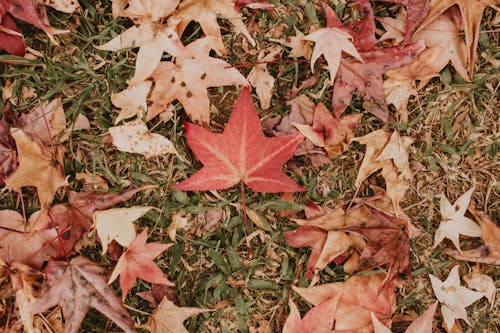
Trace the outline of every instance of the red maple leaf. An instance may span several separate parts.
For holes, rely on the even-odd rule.
[[[172,187],[179,190],[213,190],[229,188],[241,181],[255,191],[272,193],[304,191],[305,189],[297,184],[281,171],[281,167],[291,156],[303,137],[300,133],[286,136],[269,138],[264,136],[257,112],[255,108],[248,88],[244,88],[238,98],[235,104],[227,125],[222,134],[213,133],[199,126],[189,123],[185,123],[186,138],[190,147],[203,164],[203,168],[186,180]]]
[[[167,280],[161,270],[152,260],[173,244],[146,243],[148,234],[147,226],[140,234],[136,236],[130,245],[122,255],[117,263],[108,283],[113,282],[119,274],[120,276],[119,280],[122,291],[122,298],[124,299],[130,289],[131,289],[137,278],[157,284],[162,284],[173,287],[173,283]]]

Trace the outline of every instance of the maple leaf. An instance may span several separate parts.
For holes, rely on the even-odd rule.
[[[470,327],[470,325],[465,308],[483,297],[483,293],[473,291],[460,285],[459,269],[459,265],[455,265],[451,270],[447,279],[443,282],[433,275],[429,274],[433,290],[437,298],[442,305],[441,310],[447,329],[450,330],[453,326],[455,322],[455,319],[463,319]]]
[[[138,192],[146,189],[149,187],[140,187],[140,188],[114,193],[82,192],[69,192],[68,197],[68,202],[52,206],[48,212],[40,211],[33,214],[30,218],[39,229],[57,230],[57,237],[54,237],[48,246],[56,252],[55,257],[63,256],[66,257],[71,253],[75,245],[81,238],[83,234],[91,230],[92,224],[92,215],[96,210],[108,208],[116,204],[127,200],[131,198]]]
[[[118,16],[128,17],[136,22],[151,21],[157,22],[171,15],[176,9],[180,1],[181,0],[122,0],[122,3],[117,3],[120,1],[112,1],[116,9],[116,13],[115,17]]]
[[[66,177],[62,165],[55,160],[49,155],[42,150],[42,147],[32,140],[30,140],[24,132],[17,128],[11,128],[11,134],[16,143],[19,159],[19,166],[5,181],[6,189],[15,190],[25,186],[32,186],[36,187],[42,209],[47,209],[51,202],[58,188],[66,184]]]
[[[144,215],[154,207],[148,206],[137,206],[139,207],[121,208],[116,208],[94,212],[92,217],[94,222],[97,234],[101,241],[103,249],[102,251],[103,255],[107,252],[108,244],[113,240],[125,247],[129,246],[135,237],[136,234],[133,222]]]
[[[336,309],[341,295],[340,292],[338,295],[315,306],[301,319],[300,314],[294,302],[290,299],[289,303],[290,313],[283,327],[282,333],[307,333],[311,332],[320,333],[330,333],[334,322]]]
[[[437,308],[438,302],[434,302],[421,316],[414,320],[411,324],[405,331],[405,333],[432,333],[432,325],[434,314]],[[372,321],[374,329],[374,333],[392,333],[390,329],[385,326],[372,314],[371,315]]]
[[[398,46],[363,52],[360,53],[364,61],[363,64],[354,60],[341,59],[340,66],[334,86],[334,92],[332,98],[333,111],[335,115],[339,116],[345,111],[351,100],[354,93],[364,99],[364,108],[371,113],[383,121],[387,121],[388,109],[382,85],[382,76],[389,70],[412,62],[424,48],[423,43],[419,43],[413,43],[403,46]]]
[[[150,132],[144,122],[140,118],[120,126],[110,127],[108,131],[112,138],[112,142],[120,151],[140,154],[148,158],[155,156],[160,156],[169,153],[178,155],[178,154],[172,142],[162,135]]]
[[[471,220],[464,216],[471,199],[471,197],[474,191],[474,188],[472,188],[460,196],[453,205],[449,201],[444,194],[441,194],[440,208],[440,212],[443,219],[441,222],[439,227],[435,233],[433,249],[440,243],[440,242],[446,238],[450,239],[456,248],[460,250],[459,237],[460,234],[472,237],[481,237],[481,228]]]
[[[150,97],[152,104],[148,110],[147,116],[147,120],[152,119],[165,110],[166,106],[171,102],[176,99],[183,105],[185,111],[193,122],[208,126],[210,119],[210,102],[208,96],[207,88],[212,87],[231,85],[236,84],[244,86],[248,86],[249,84],[242,74],[235,68],[230,67],[228,63],[220,59],[214,58],[209,56],[209,52],[213,48],[214,42],[214,37],[206,37],[197,40],[186,46],[186,51],[193,57],[180,58],[176,58],[175,63],[169,62],[161,62],[153,74],[153,79],[155,84]]]
[[[186,138],[190,147],[204,165],[202,169],[198,171],[188,179],[171,187],[180,190],[206,190],[225,189],[233,186],[241,181],[255,191],[273,193],[303,191],[302,187],[298,185],[280,170],[281,165],[291,157],[294,150],[303,138],[300,133],[281,137],[266,138],[261,128],[257,112],[255,108],[248,88],[244,88],[237,99],[227,124],[222,134],[216,134],[196,125],[185,123]]]
[[[76,11],[76,9],[80,8],[78,1],[74,0],[43,0],[42,2],[46,5],[51,7],[59,11],[70,14]]]
[[[178,307],[166,297],[164,297],[159,306],[153,312],[145,326],[153,333],[189,333],[182,324],[187,318],[212,310],[192,307]]]
[[[10,133],[10,127],[7,121],[7,116],[11,111],[9,102],[7,103],[3,111],[3,115],[0,121],[0,185],[2,185],[7,177],[17,168],[17,156],[15,148],[15,142],[13,138]],[[1,35],[0,38],[1,41]]]
[[[276,39],[270,38],[271,41],[280,43],[281,44],[292,49],[288,54],[289,57],[294,57],[298,58],[303,57],[307,59],[310,59],[312,53],[312,49],[309,41],[304,40],[305,35],[294,25],[295,36],[288,36],[284,39]]]
[[[390,325],[392,314],[396,308],[396,297],[393,284],[390,284],[379,293],[379,289],[384,279],[384,274],[374,274],[367,276],[353,276],[349,278],[344,282],[331,283],[307,288],[300,288],[292,286],[293,290],[312,304],[317,305],[322,303],[341,294],[335,314],[335,330],[360,333],[373,333],[373,328],[371,318],[371,312],[386,325]]]
[[[267,110],[270,106],[271,99],[273,91],[275,79],[269,72],[266,63],[255,64],[250,72],[247,77],[248,82],[255,88],[260,101],[262,111],[263,110]],[[267,53],[265,49],[261,51],[258,56],[257,62],[267,62],[274,61],[280,54],[282,50],[276,49],[268,51]]]
[[[351,41],[353,39],[351,35],[342,29],[328,27],[319,29],[305,36],[303,40],[313,41],[315,44],[311,57],[311,71],[314,71],[314,65],[317,59],[322,55],[323,55],[328,64],[328,68],[330,73],[330,78],[333,83],[334,80],[341,61],[342,51],[353,56],[361,62],[363,62],[362,58]]]
[[[324,147],[326,151],[331,158],[338,156],[348,149],[350,140],[353,136],[353,131],[357,126],[361,117],[361,114],[354,114],[345,116],[341,118],[333,116],[326,108],[323,103],[319,103],[314,110],[314,117],[312,126],[299,124],[294,124],[295,127],[308,139],[317,146]]]
[[[413,141],[410,137],[401,137],[398,132],[391,132],[384,130],[376,130],[362,137],[351,139],[367,146],[366,152],[355,181],[355,186],[359,187],[364,179],[377,170],[382,169],[382,175],[386,182],[387,193],[393,202],[395,212],[400,211],[399,204],[406,192],[413,177],[409,164],[409,154],[407,150]]]
[[[134,284],[137,278],[157,284],[163,284],[173,286],[173,283],[167,280],[160,268],[151,261],[173,244],[146,243],[147,239],[148,228],[146,227],[140,234],[136,236],[121,256],[116,265],[109,279],[108,284],[112,283],[120,274],[119,280],[122,291],[122,299],[125,299],[127,294]]]
[[[463,276],[464,281],[466,282],[468,287],[477,291],[482,292],[484,296],[490,304],[490,310],[492,310],[495,306],[496,287],[495,282],[491,277],[481,272],[479,266],[474,266],[472,272]]]
[[[160,62],[164,51],[175,57],[184,56],[184,47],[177,34],[173,26],[165,26],[158,22],[154,21],[145,21],[137,27],[133,26],[121,34],[104,44],[95,47],[100,50],[115,51],[127,48],[140,47],[137,55],[135,72],[129,84],[134,86],[139,84],[150,76],[154,71]]]
[[[469,210],[481,227],[481,236],[484,241],[484,245],[475,249],[463,251],[459,251],[446,248],[445,253],[459,260],[469,261],[489,264],[500,265],[500,226],[493,221],[491,219],[487,214],[475,210],[474,207],[469,207]]]
[[[205,35],[212,37],[214,50],[220,56],[225,55],[226,51],[223,43],[220,28],[216,18],[219,16],[228,19],[234,26],[237,33],[241,33],[245,36],[252,46],[256,45],[255,41],[250,34],[243,23],[241,14],[236,11],[235,4],[235,0],[183,0],[172,17],[172,18],[179,21],[177,25],[177,32],[180,37],[190,22],[194,21],[198,22]]]
[[[385,32],[380,36],[379,41],[392,40],[396,45],[401,43],[404,40],[405,30],[406,11],[403,8],[397,13],[395,18],[389,17],[378,17],[377,19],[382,25]]]
[[[360,221],[342,228],[343,230],[362,235],[367,242],[362,251],[360,259],[360,269],[366,270],[389,264],[389,269],[385,280],[381,287],[382,290],[395,279],[399,273],[404,273],[410,277],[410,248],[409,237],[402,228],[403,224],[398,217],[384,212],[380,210],[371,208],[372,219]]]
[[[111,94],[111,101],[115,107],[120,108],[119,114],[115,120],[114,125],[118,124],[120,121],[137,115],[139,118],[143,118],[143,116],[147,110],[147,103],[146,99],[148,95],[152,85],[152,81],[147,80],[142,82],[135,86],[130,86],[124,90],[120,92],[115,94]]]
[[[19,31],[14,21],[10,15],[2,15],[0,10],[0,48],[6,51],[7,53],[18,56],[24,56],[25,54],[24,41],[22,35]]]
[[[407,14],[406,17],[404,41],[408,41],[415,30],[419,27],[426,17],[430,10],[429,0],[381,0],[386,2],[402,4],[406,9]]]
[[[426,18],[421,24],[417,32],[425,28],[449,8],[456,5],[460,8],[462,19],[462,25],[465,32],[465,41],[467,50],[468,66],[468,72],[470,77],[473,76],[476,53],[480,28],[481,19],[484,11],[487,6],[493,6],[498,5],[498,0],[477,0],[473,1],[467,0],[431,0],[430,11]]]
[[[62,312],[65,320],[64,333],[75,333],[79,332],[79,328],[87,312],[92,308],[94,308],[116,323],[121,329],[128,333],[136,332],[131,317],[113,291],[106,283],[105,278],[106,274],[105,270],[94,263],[83,257],[79,256],[72,259],[69,263],[57,261],[52,261],[47,264],[45,271],[46,275],[51,275],[50,288],[35,301],[34,308],[34,313],[41,313],[54,306],[58,305],[62,308]]]
[[[36,225],[26,224],[25,220],[18,212],[10,210],[0,210],[0,258],[8,262],[14,261],[35,267],[40,267],[44,261],[48,260],[55,252],[45,246],[56,238],[58,233],[54,230],[44,230]]]

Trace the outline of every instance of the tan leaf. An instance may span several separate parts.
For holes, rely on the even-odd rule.
[[[182,212],[177,212],[172,215],[172,221],[168,227],[167,228],[167,233],[172,241],[176,241],[176,233],[177,229],[181,229],[185,227],[186,226],[188,222],[188,218],[186,213],[181,211]]]
[[[145,123],[142,120],[138,119],[120,126],[110,127],[108,130],[112,138],[113,144],[121,151],[140,154],[148,158],[155,156],[160,156],[169,153],[178,155],[177,151],[170,140],[158,134],[149,131]]]
[[[41,146],[29,139],[23,131],[17,128],[11,128],[11,134],[16,142],[19,158],[19,165],[15,172],[8,177],[5,182],[6,188],[12,190],[16,190],[26,186],[32,186],[36,187],[40,202],[43,209],[48,208],[58,188],[66,184],[66,177],[64,173],[62,165],[43,152]]]
[[[496,288],[495,281],[491,277],[483,273],[478,269],[474,268],[474,271],[470,273],[463,276],[464,281],[467,283],[468,287],[477,291],[482,292],[490,304],[490,310],[494,309],[495,303]]]
[[[298,58],[303,57],[309,60],[311,56],[312,52],[311,42],[304,39],[305,35],[297,28],[294,25],[295,32],[295,36],[288,36],[284,39],[269,39],[274,42],[277,42],[285,46],[292,48],[288,55],[290,57],[294,57]]]
[[[452,329],[455,319],[462,319],[469,325],[470,325],[465,308],[483,297],[483,293],[473,291],[461,286],[460,283],[459,270],[458,272],[459,266],[457,265],[452,268],[447,279],[443,282],[433,275],[429,273],[429,277],[431,281],[432,287],[437,298],[442,305],[441,311],[448,330]]]
[[[188,333],[188,332],[183,325],[183,322],[190,317],[212,310],[207,309],[188,307],[178,307],[165,296],[159,306],[153,312],[145,326],[145,327],[149,329],[151,333]]]
[[[294,291],[311,303],[317,305],[341,294],[335,314],[335,330],[362,333],[373,333],[373,328],[371,314],[372,313],[385,325],[390,325],[392,314],[396,308],[396,297],[393,284],[383,289],[379,294],[379,289],[383,282],[384,278],[384,274],[374,274],[366,276],[353,276],[343,282],[330,283],[308,288],[300,288],[293,286]]]
[[[114,240],[124,247],[128,247],[136,235],[134,223],[132,223],[154,208],[149,206],[136,206],[138,207],[122,208],[115,208],[104,210],[94,211],[93,218],[97,234],[101,240],[103,250],[102,251],[103,255],[107,252],[108,244],[113,240]]]
[[[120,108],[119,114],[115,120],[115,125],[121,121],[137,115],[140,119],[147,111],[147,103],[146,99],[148,95],[152,85],[152,81],[147,80],[142,82],[135,86],[130,86],[126,89],[118,93],[111,95],[111,101],[115,107]]]
[[[248,82],[255,88],[261,104],[261,109],[266,110],[270,107],[271,98],[273,93],[275,78],[268,72],[267,64],[256,64],[252,69],[247,77]],[[266,51],[264,50],[260,52],[258,58],[258,62],[267,62],[274,61],[280,54],[282,50],[274,49],[266,54]]]
[[[43,3],[48,6],[52,7],[57,10],[63,12],[68,13],[72,13],[76,11],[76,9],[80,8],[78,1],[74,0],[43,0]]]
[[[406,11],[402,8],[398,13],[395,18],[389,17],[377,17],[378,20],[382,25],[385,31],[385,32],[379,39],[379,41],[389,40],[393,40],[395,44],[399,44],[404,40],[405,36],[405,31]]]
[[[432,333],[432,325],[434,314],[437,308],[438,302],[435,302],[419,317],[412,322],[410,326],[406,329],[405,333]],[[392,333],[390,329],[385,326],[371,313],[372,320],[374,329],[374,333]]]
[[[434,248],[446,238],[451,240],[456,249],[460,250],[459,237],[460,234],[472,237],[481,237],[481,228],[475,223],[464,215],[469,205],[474,188],[472,188],[460,196],[453,205],[449,201],[444,194],[441,194],[440,211],[443,219],[435,233],[434,240]]]
[[[289,303],[290,313],[283,327],[282,333],[302,333],[306,332],[325,333],[330,333],[335,317],[336,310],[341,294],[339,293],[338,295],[324,302],[319,304],[313,308],[301,319],[300,314],[294,302],[290,299]]]

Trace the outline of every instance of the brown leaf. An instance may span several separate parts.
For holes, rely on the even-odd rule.
[[[130,316],[112,290],[106,283],[105,278],[107,274],[102,268],[85,258],[80,256],[72,259],[69,263],[57,261],[52,261],[45,267],[45,273],[50,276],[49,284],[50,288],[41,297],[36,299],[34,306],[34,312],[39,313],[43,312],[56,305],[61,306],[65,322],[65,333],[77,333],[86,314],[91,308],[94,308],[112,320],[123,330],[128,333],[132,333],[136,332],[134,325]]]
[[[481,227],[482,237],[484,241],[484,245],[478,248],[472,250],[460,251],[450,249],[446,249],[445,253],[459,260],[462,260],[497,265],[500,265],[500,226],[493,221],[491,219],[488,215],[483,212],[477,211],[473,207],[469,207],[469,210]]]
[[[165,296],[159,306],[153,312],[145,326],[152,333],[189,333],[182,324],[187,318],[212,310],[207,309],[188,307],[178,307]]]
[[[269,72],[266,63],[254,65],[247,77],[248,82],[255,88],[260,101],[261,109],[266,111],[270,106],[271,99],[273,92],[275,79]],[[281,53],[280,49],[272,49],[267,53],[266,50],[262,50],[259,54],[257,62],[267,62],[274,61]]]
[[[66,177],[62,165],[47,153],[44,153],[41,146],[29,139],[23,131],[17,128],[11,128],[11,134],[16,142],[17,149],[19,157],[19,165],[15,172],[8,177],[5,182],[6,188],[13,190],[17,190],[25,186],[32,186],[36,187],[42,209],[47,209],[52,201],[55,194],[58,188],[66,184]]]
[[[373,274],[366,276],[352,276],[344,282],[339,282],[326,284],[308,288],[304,288],[292,287],[296,292],[312,304],[317,305],[337,296],[341,294],[335,314],[335,330],[341,330],[350,331],[358,333],[373,333],[373,328],[371,318],[371,312],[386,326],[390,326],[392,314],[396,308],[396,297],[393,284],[387,285],[385,289],[379,291],[384,279],[384,274]]]

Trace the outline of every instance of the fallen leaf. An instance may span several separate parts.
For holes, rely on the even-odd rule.
[[[408,149],[413,141],[411,137],[401,137],[397,131],[391,132],[384,130],[376,130],[362,137],[351,139],[366,145],[366,152],[359,170],[355,181],[355,185],[358,189],[364,179],[377,170],[382,169],[381,173],[386,182],[386,190],[393,203],[396,214],[400,208],[399,204],[406,192],[413,177],[409,163],[409,156]]]
[[[460,250],[459,237],[460,234],[472,237],[481,237],[481,228],[475,223],[464,215],[469,205],[474,188],[472,188],[460,196],[453,205],[449,201],[444,194],[440,194],[440,212],[443,219],[435,233],[434,238],[434,242],[433,249],[446,238],[451,240],[456,249]]]
[[[142,187],[140,188],[114,193],[84,192],[69,192],[68,197],[68,202],[59,204],[52,206],[48,212],[40,211],[36,212],[30,216],[30,221],[40,229],[44,230],[46,229],[52,232],[56,232],[50,243],[45,245],[48,249],[52,249],[55,252],[54,257],[68,257],[72,252],[76,243],[80,240],[85,233],[91,230],[92,224],[92,216],[95,211],[101,209],[106,209],[116,204],[127,200],[131,198],[138,192],[146,189],[149,187]]]
[[[230,67],[228,63],[220,59],[210,57],[209,53],[213,46],[214,41],[212,37],[204,37],[193,42],[186,47],[187,52],[193,56],[192,58],[176,58],[175,63],[171,62],[161,62],[157,69],[153,74],[153,79],[155,84],[150,97],[152,104],[148,109],[147,120],[152,119],[165,110],[169,103],[176,99],[183,105],[185,111],[193,122],[201,124],[205,126],[209,124],[210,120],[210,102],[208,96],[207,88],[212,87],[231,85],[237,84],[244,86],[248,86],[248,82],[240,72],[235,68]]]
[[[61,307],[65,322],[65,333],[77,333],[84,318],[87,312],[92,308],[97,310],[109,318],[119,327],[127,333],[132,333],[136,332],[134,325],[130,316],[111,288],[106,284],[105,277],[107,274],[104,269],[94,263],[83,257],[79,256],[72,259],[69,263],[58,261],[51,261],[45,268],[45,273],[52,276],[52,281],[49,289],[36,300],[34,306],[34,313],[41,313],[57,305]]]
[[[301,319],[300,314],[294,302],[290,299],[289,303],[290,313],[283,327],[282,333],[307,333],[311,332],[318,333],[330,333],[334,322],[337,305],[341,295],[341,292],[335,296],[315,306]]]
[[[360,333],[372,333],[373,329],[371,317],[371,312],[386,326],[390,325],[392,314],[396,308],[396,297],[394,289],[394,285],[389,285],[379,293],[379,289],[383,282],[384,278],[384,274],[373,274],[366,276],[353,276],[349,278],[344,282],[340,282],[325,284],[308,288],[300,288],[293,286],[294,291],[314,305],[320,304],[341,294],[335,314],[335,330]]]
[[[121,125],[109,128],[108,131],[112,138],[112,142],[118,150],[126,152],[140,154],[148,158],[155,156],[159,156],[167,154],[179,155],[172,142],[163,136],[149,131],[145,123],[140,118]]]
[[[43,3],[47,6],[49,6],[59,11],[70,14],[74,12],[79,8],[80,8],[78,1],[74,0],[43,0]]]
[[[148,95],[152,85],[152,81],[147,80],[142,82],[135,86],[130,86],[126,89],[120,92],[115,94],[111,94],[111,101],[114,106],[121,109],[114,123],[116,126],[120,121],[136,116],[141,119],[147,111],[147,103],[146,99]]]
[[[484,296],[490,304],[490,310],[492,310],[495,306],[496,287],[495,282],[491,277],[483,273],[478,269],[475,266],[472,272],[463,276],[464,281],[466,282],[468,287],[477,291],[482,292]]]
[[[227,19],[234,25],[236,33],[241,33],[245,36],[252,46],[256,45],[255,41],[250,34],[243,23],[241,14],[236,11],[235,4],[235,0],[183,0],[173,15],[173,20],[179,20],[177,27],[177,32],[180,37],[190,22],[194,21],[198,22],[206,36],[212,37],[213,47],[217,54],[221,56],[226,53],[217,19],[218,16]]]
[[[324,147],[330,158],[339,156],[349,148],[350,140],[354,135],[353,131],[357,126],[362,115],[360,114],[353,114],[345,116],[341,118],[332,115],[326,108],[323,103],[319,103],[314,110],[314,117],[312,126],[299,124],[294,124],[295,127],[308,139],[315,145],[320,147]]]
[[[332,28],[328,27],[319,29],[303,37],[306,40],[316,42],[311,57],[311,71],[314,71],[314,65],[318,58],[323,55],[328,64],[328,68],[330,73],[330,78],[333,83],[338,69],[340,65],[340,61],[342,56],[342,51],[356,58],[361,62],[364,61],[356,49],[352,42],[352,36],[344,30],[337,28]]]
[[[66,184],[66,177],[62,165],[50,155],[42,151],[42,147],[32,140],[30,140],[24,132],[17,128],[11,128],[11,134],[15,141],[19,158],[19,166],[5,181],[6,188],[12,190],[17,190],[25,186],[32,186],[36,187],[38,196],[43,210],[47,209],[52,201],[55,194],[58,188]]]
[[[379,39],[380,41],[391,40],[393,41],[395,45],[400,44],[404,40],[405,30],[406,12],[403,7],[397,14],[395,18],[389,16],[385,17],[376,17],[383,27],[385,31]]]
[[[441,311],[448,330],[452,329],[455,319],[463,319],[471,327],[465,308],[483,297],[483,293],[472,291],[460,285],[459,266],[455,265],[451,270],[447,279],[443,282],[433,275],[429,274],[433,290],[436,297],[442,305]]]
[[[493,6],[498,5],[498,0],[477,0],[473,1],[465,0],[431,0],[430,6],[431,8],[429,13],[418,29],[417,32],[425,28],[443,13],[452,6],[457,5],[460,9],[462,20],[462,26],[465,32],[465,40],[468,57],[468,73],[471,78],[473,76],[476,54],[476,50],[478,43],[481,20],[483,13],[487,6]]]
[[[298,185],[280,170],[282,164],[290,158],[294,150],[303,138],[300,133],[288,136],[268,138],[263,134],[257,114],[248,88],[244,88],[240,94],[234,106],[233,111],[222,134],[216,134],[196,125],[185,123],[185,131],[189,146],[205,166],[186,180],[171,187],[180,190],[195,190],[200,191],[230,188],[241,181],[255,191],[273,193],[303,191],[302,187]]]
[[[137,27],[133,26],[121,34],[104,44],[95,47],[100,50],[116,51],[128,48],[139,47],[137,55],[135,72],[133,77],[130,82],[130,86],[136,86],[149,77],[157,67],[164,52],[168,53],[175,57],[182,57],[185,53],[184,47],[177,35],[173,26],[165,26],[155,21],[145,21]],[[150,13],[151,17],[155,14]]]
[[[114,0],[113,2],[118,16],[128,17],[136,22],[152,21],[155,22],[159,21],[173,14],[179,4],[180,0],[120,0],[118,1]]]
[[[421,316],[414,320],[411,324],[405,331],[405,333],[432,333],[432,325],[434,314],[437,308],[438,302],[434,302]],[[372,320],[374,329],[374,333],[392,333],[390,329],[385,326],[371,313]]]
[[[383,289],[393,281],[397,277],[399,273],[404,273],[410,278],[410,246],[408,234],[401,228],[405,225],[398,217],[376,209],[371,209],[372,219],[359,221],[342,228],[343,230],[361,235],[366,240],[366,244],[362,250],[360,258],[360,270],[367,270],[386,265],[390,266],[389,267],[386,278],[380,288]]]
[[[500,265],[500,226],[493,221],[491,219],[487,214],[476,210],[470,206],[469,210],[481,227],[481,236],[484,241],[484,245],[475,249],[464,251],[458,251],[446,248],[445,253],[459,260],[469,261],[489,264]]]
[[[144,326],[152,333],[188,333],[183,324],[184,321],[190,317],[212,310],[190,307],[178,307],[165,296],[159,306],[153,312],[148,321]]]
[[[139,296],[150,303],[151,308],[156,309],[164,298],[168,298],[171,302],[175,300],[175,292],[174,287],[161,284],[152,283],[151,290],[135,293]]]
[[[13,138],[10,133],[10,127],[6,119],[6,115],[11,111],[9,102],[7,103],[3,111],[3,115],[0,121],[0,185],[2,185],[7,177],[17,168],[17,156],[15,146],[15,142]]]
[[[177,229],[181,229],[185,227],[186,226],[188,222],[188,218],[186,213],[182,211],[178,212],[177,212],[172,215],[172,220],[168,227],[167,228],[167,233],[169,236],[171,240],[175,242],[176,238],[176,233]]]
[[[248,82],[254,87],[256,88],[257,95],[258,95],[262,110],[267,110],[270,106],[271,98],[273,93],[275,78],[269,72],[266,63],[259,63],[255,64],[247,77]],[[281,50],[275,49],[268,52],[264,50],[260,52],[258,57],[257,62],[269,62],[273,61],[281,54]]]
[[[24,42],[22,34],[19,31],[14,21],[10,15],[5,15],[2,17],[0,16],[1,21],[0,28],[0,49],[4,50],[8,53],[17,56],[23,57],[25,54]]]
[[[98,191],[107,192],[109,189],[107,182],[100,176],[94,173],[90,173],[89,171],[85,170],[84,172],[76,173],[75,180],[79,181],[82,185],[82,191],[87,192]]]
[[[406,9],[407,14],[406,17],[404,40],[408,41],[413,33],[421,24],[424,20],[428,14],[430,10],[429,0],[381,0],[386,2],[402,4]]]
[[[108,284],[110,284],[120,275],[119,281],[122,292],[122,299],[124,300],[127,294],[134,284],[137,278],[157,284],[163,284],[173,286],[173,283],[167,280],[160,268],[151,261],[173,244],[146,243],[148,235],[148,228],[146,227],[140,234],[136,236],[121,256],[116,265],[109,279]]]
[[[271,41],[280,43],[281,44],[292,49],[289,51],[288,56],[298,58],[303,57],[309,60],[311,57],[312,51],[311,42],[304,39],[305,35],[294,25],[295,36],[288,36],[284,39],[274,39],[270,38]]]
[[[152,209],[154,208],[150,206],[136,206],[138,207],[122,208],[114,208],[105,210],[95,211],[92,216],[95,226],[97,234],[100,238],[103,250],[102,251],[102,255],[107,252],[108,245],[113,239],[122,246],[127,248],[136,236],[135,228],[133,222],[140,218]]]

